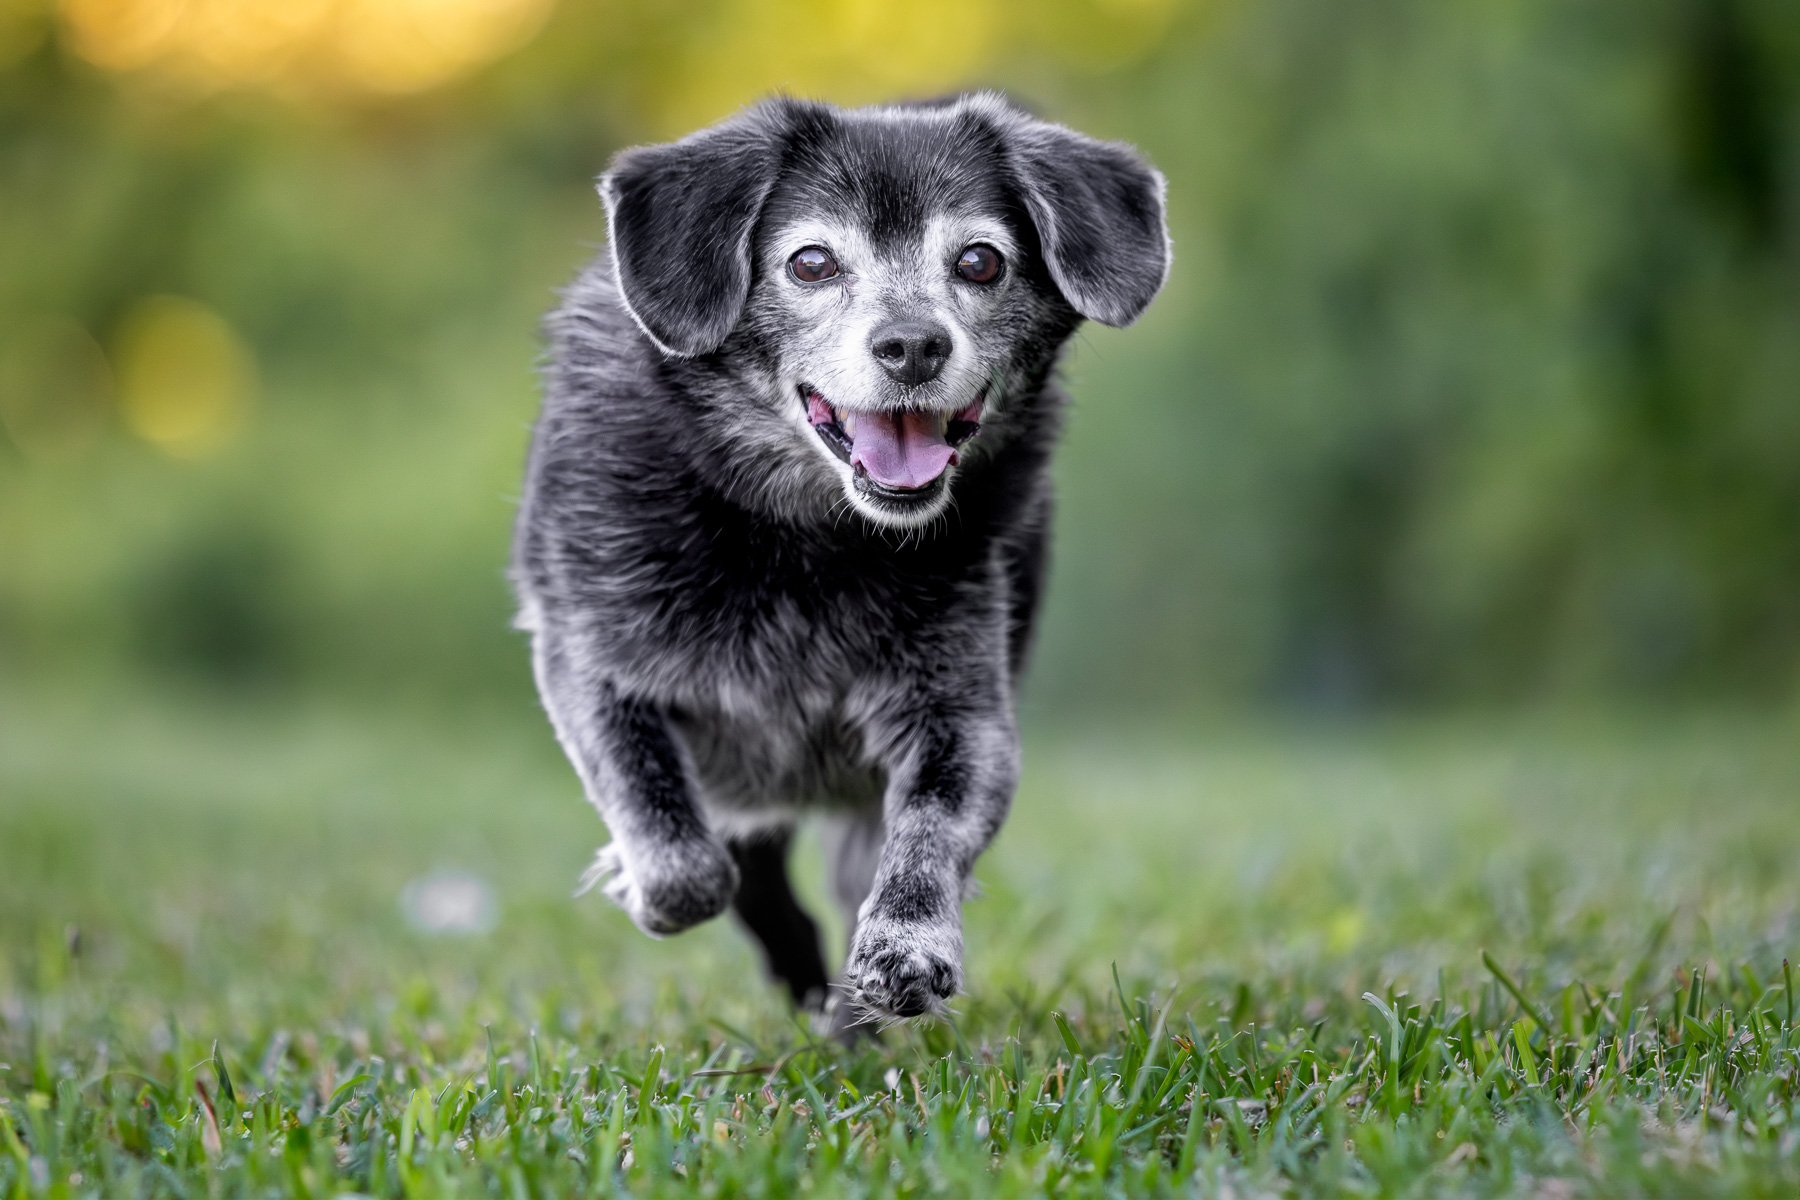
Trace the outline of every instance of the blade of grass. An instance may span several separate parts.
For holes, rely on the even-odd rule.
[[[1052,1011],[1050,1015],[1065,1046],[1073,1057],[1085,1057],[1085,1053],[1070,1024],[1060,1011]]]
[[[237,1097],[231,1078],[220,1051],[217,1039],[212,1042],[211,1062],[216,1074],[219,1087],[221,1101],[230,1110],[227,1117],[228,1125],[236,1115]]]
[[[1532,1003],[1487,950],[1483,949],[1480,954],[1483,963],[1522,1008],[1548,1036],[1551,1028],[1543,1013]]]

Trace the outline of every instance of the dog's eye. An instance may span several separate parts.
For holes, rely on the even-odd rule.
[[[798,251],[790,261],[790,269],[795,278],[802,283],[817,283],[838,275],[838,265],[830,253],[818,246],[809,246]]]
[[[966,280],[980,284],[990,283],[998,277],[1002,264],[1001,255],[993,247],[982,244],[973,244],[963,250],[955,266],[956,273]]]

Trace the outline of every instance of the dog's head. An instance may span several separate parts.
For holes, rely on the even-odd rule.
[[[983,418],[1002,414],[1017,392],[1037,380],[1082,317],[1124,326],[1139,316],[1163,284],[1169,261],[1161,176],[1126,145],[1101,142],[1028,116],[992,94],[978,94],[935,105],[844,110],[790,99],[773,100],[679,142],[624,151],[601,180],[620,295],[639,327],[668,356],[718,356],[755,391],[762,449],[799,447],[807,471],[831,474],[857,510],[883,525],[910,526],[931,520],[947,505],[959,456],[981,447]]]

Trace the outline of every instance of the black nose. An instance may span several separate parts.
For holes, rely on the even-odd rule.
[[[893,379],[905,385],[920,385],[937,377],[951,352],[951,339],[948,331],[940,325],[913,321],[897,321],[878,329],[871,340],[871,351],[876,360]]]

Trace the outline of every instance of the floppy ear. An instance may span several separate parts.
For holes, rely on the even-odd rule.
[[[779,105],[766,105],[672,143],[620,151],[598,184],[608,215],[609,238],[620,295],[631,316],[659,348],[676,356],[696,356],[717,349],[737,324],[747,298],[751,275],[750,243],[753,227],[779,172],[785,125]]]
[[[1023,116],[1014,110],[1006,136],[1027,209],[1038,230],[1049,272],[1069,303],[1084,316],[1111,326],[1129,325],[1141,315],[1167,279],[1172,252],[1165,215],[1166,180],[1129,145],[1092,139],[1061,126]]]

